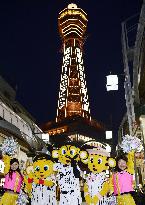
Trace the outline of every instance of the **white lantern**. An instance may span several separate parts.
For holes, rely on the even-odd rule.
[[[49,142],[49,134],[48,133],[44,134],[43,132],[42,136],[42,140],[47,141],[45,142]]]
[[[106,131],[106,139],[112,139],[112,131]]]
[[[107,78],[107,86],[106,84],[107,91],[116,90],[118,90],[118,76],[116,75],[110,75],[106,76]]]

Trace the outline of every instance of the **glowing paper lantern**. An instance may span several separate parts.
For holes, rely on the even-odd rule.
[[[42,137],[42,139],[45,141],[49,142],[49,134],[46,133],[45,135],[43,132]]]
[[[112,131],[106,131],[106,139],[112,139]]]
[[[118,76],[116,75],[110,75],[106,76],[107,78],[107,86],[106,84],[107,91],[116,90],[118,90]]]

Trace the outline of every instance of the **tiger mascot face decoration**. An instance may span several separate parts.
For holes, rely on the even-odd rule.
[[[79,153],[80,149],[75,146],[71,145],[68,144],[68,145],[61,146],[60,149],[56,150],[53,150],[52,154],[53,158],[58,158],[61,163],[64,164],[68,165],[71,164],[71,160],[74,159],[76,160],[74,161],[78,161],[80,159],[79,157]]]
[[[108,153],[103,150],[105,149],[99,148],[97,149],[89,149],[86,151],[81,151],[80,154],[81,161],[85,164],[87,164],[90,171],[95,174],[96,173],[100,173],[109,169],[109,167],[115,167],[116,165],[116,163],[114,159],[109,157],[109,154]]]
[[[52,160],[44,158],[40,158],[40,159],[38,158],[33,164],[34,176],[38,179],[45,179],[53,173],[53,164]]]

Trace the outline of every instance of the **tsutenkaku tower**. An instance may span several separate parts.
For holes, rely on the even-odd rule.
[[[59,97],[57,111],[57,116],[55,121],[51,121],[46,123],[42,125],[42,130],[50,135],[50,142],[56,146],[56,147],[61,145],[65,142],[72,141],[80,144],[81,145],[90,140],[95,139],[100,141],[104,141],[105,137],[105,129],[104,125],[93,119],[91,119],[85,77],[83,61],[83,49],[82,51],[87,25],[87,14],[83,10],[79,8],[74,4],[69,4],[68,7],[63,10],[59,13],[58,21],[59,31],[62,40],[63,52],[63,60],[61,77],[60,86]]]
[[[63,120],[64,118],[74,116],[81,116],[90,120],[91,119],[90,115],[90,111],[86,85],[84,69],[83,58],[83,52],[82,48],[84,40],[84,35],[86,30],[87,24],[87,15],[82,9],[78,8],[76,4],[69,4],[69,6],[59,13],[58,22],[60,37],[61,35],[63,46],[63,60],[61,78],[59,96],[56,121],[58,122]]]

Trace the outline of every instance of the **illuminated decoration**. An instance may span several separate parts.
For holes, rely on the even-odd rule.
[[[70,141],[79,142],[81,145],[91,140],[90,146],[97,146],[96,142],[92,139],[96,139],[101,142],[104,137],[105,126],[93,119],[91,119],[89,102],[88,98],[83,59],[83,45],[86,39],[85,34],[87,26],[87,15],[82,9],[78,8],[76,4],[69,4],[69,6],[59,13],[58,22],[59,32],[62,42],[62,46],[61,50],[63,53],[62,71],[61,73],[59,95],[58,100],[56,121],[48,122],[41,126],[44,133],[48,133],[50,137],[50,142],[57,147],[63,144],[63,142]]]
[[[78,9],[76,4],[69,4],[67,9],[65,9],[62,11],[60,13],[59,19],[64,18],[66,16],[71,15],[69,16],[74,15],[76,15],[74,16],[78,15],[86,21],[87,21],[86,14],[83,10],[79,8],[80,9]]]
[[[67,15],[79,15],[85,20],[87,20],[85,16],[86,15],[84,15],[79,11],[71,10],[67,10],[69,11],[63,12],[60,16],[60,18],[62,18]]]
[[[116,90],[118,90],[118,76],[116,75],[110,75],[106,76],[107,78],[107,86],[106,84],[107,91]]]
[[[83,60],[82,47],[84,39],[84,34],[86,30],[87,22],[87,15],[82,9],[78,8],[76,4],[69,4],[67,8],[60,12],[58,20],[59,30],[62,39],[63,45],[63,61],[61,77],[59,97],[56,122],[60,121],[67,117],[78,115],[86,118],[90,120],[91,119],[90,114],[89,103],[88,99],[86,83],[85,78]]]
[[[92,140],[94,139],[83,135],[78,134],[75,134],[67,136],[69,137],[71,141],[75,141],[79,140],[80,141],[87,142]],[[89,142],[93,144],[93,143],[97,143],[95,142]]]
[[[49,130],[48,133],[50,135],[54,135],[63,133],[67,131],[67,126],[63,126],[65,127],[61,127],[54,129]]]

